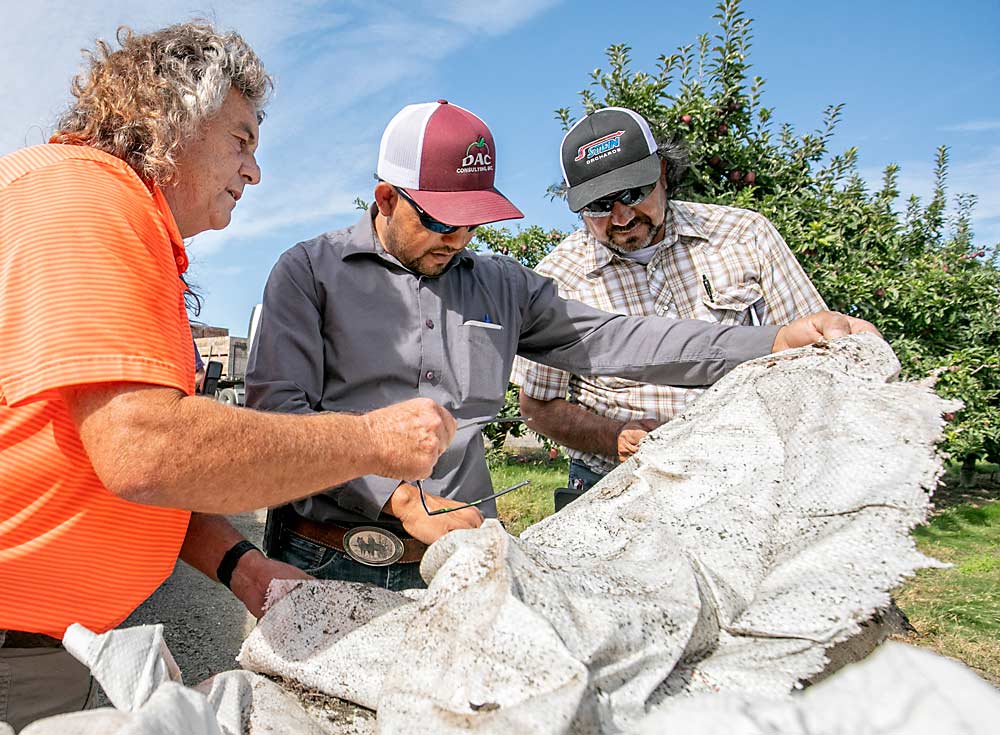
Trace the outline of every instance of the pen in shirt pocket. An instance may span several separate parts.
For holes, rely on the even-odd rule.
[[[702,283],[706,293],[710,301],[715,301],[714,293],[710,281],[706,275],[702,275]]]

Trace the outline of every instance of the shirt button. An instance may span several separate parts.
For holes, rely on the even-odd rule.
[[[436,374],[432,371],[427,371],[425,374],[425,378],[429,381],[433,381]]]
[[[425,322],[425,326],[429,329],[433,329],[434,327],[434,323],[432,319],[427,319]]]

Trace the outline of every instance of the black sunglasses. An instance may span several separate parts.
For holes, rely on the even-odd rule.
[[[457,511],[476,506],[511,492],[529,484],[531,480],[525,480],[493,494],[475,501],[467,503],[454,507],[430,510],[426,502],[423,488],[420,481],[415,482],[419,492],[421,502],[425,511],[428,516],[433,516]]]
[[[584,216],[599,217],[607,216],[612,210],[615,203],[620,203],[626,206],[635,206],[642,203],[652,192],[656,187],[656,182],[645,186],[627,189],[609,195],[593,201],[584,206],[580,211]]]
[[[506,494],[529,484],[531,480],[524,480],[487,497],[452,508],[445,508],[431,511],[427,505],[423,489],[420,481],[416,481],[415,484],[419,491],[421,502],[426,513],[430,516],[453,512],[478,505]],[[474,426],[481,427],[491,423],[508,423],[526,421],[530,420],[528,416],[519,415],[515,416],[493,418],[460,422],[455,429],[460,430]]]
[[[423,227],[438,234],[450,234],[455,232],[462,228],[462,226],[455,226],[446,224],[432,217],[428,214],[403,190],[397,186],[393,186],[397,193],[409,203],[417,213]],[[469,233],[474,232],[478,225],[467,226]]]

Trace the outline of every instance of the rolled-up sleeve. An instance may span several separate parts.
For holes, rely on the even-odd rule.
[[[510,382],[519,386],[525,395],[536,400],[543,401],[565,398],[569,386],[570,374],[565,371],[539,364],[520,357],[516,357],[513,366]]]

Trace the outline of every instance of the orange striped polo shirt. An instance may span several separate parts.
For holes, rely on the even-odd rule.
[[[155,185],[147,186],[124,161],[89,147],[48,144],[25,149],[0,158],[0,628],[61,635],[75,621],[101,633],[119,624],[170,575],[186,532],[189,512],[130,503],[111,494],[98,479],[57,389],[65,386],[120,381],[170,386],[191,395],[194,389],[193,346],[179,275],[188,267],[183,242],[163,195]]]

